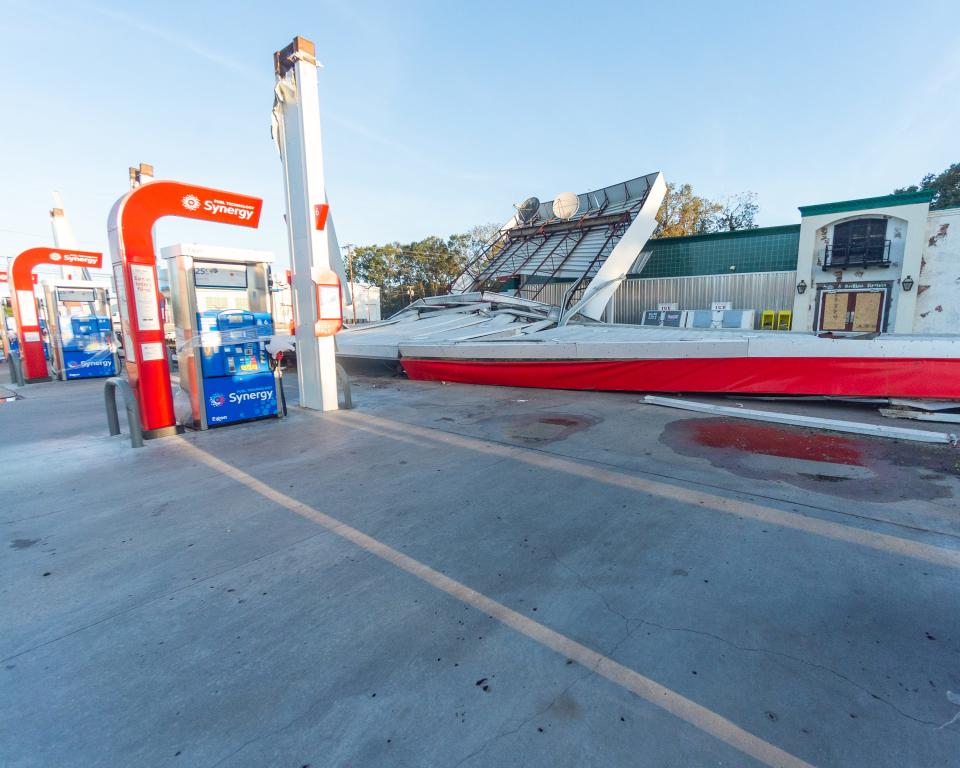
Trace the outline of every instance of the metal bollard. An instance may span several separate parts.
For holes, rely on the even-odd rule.
[[[344,398],[344,409],[353,409],[351,389],[349,377],[347,373],[341,364],[337,363],[336,366],[337,378],[338,382],[342,387]]]
[[[25,381],[23,375],[21,362],[18,353],[12,351],[8,356],[8,364],[10,369],[11,383],[18,387],[22,387],[25,386]]]
[[[104,392],[105,404],[109,433],[113,436],[121,434],[116,398],[116,393],[119,389],[123,397],[130,430],[131,444],[133,448],[143,447],[144,443],[138,405],[129,383],[121,378],[112,377],[106,380]]]

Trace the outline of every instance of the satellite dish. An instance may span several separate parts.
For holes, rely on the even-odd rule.
[[[518,219],[524,224],[532,220],[540,209],[540,200],[535,197],[529,197],[520,204],[516,206]]]
[[[558,195],[553,202],[553,212],[556,217],[562,219],[570,219],[574,217],[578,211],[580,206],[580,202],[578,197],[575,193],[569,192],[563,192]]]

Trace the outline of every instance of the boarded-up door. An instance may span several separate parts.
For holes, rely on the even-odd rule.
[[[854,304],[852,330],[856,332],[876,332],[880,330],[881,306],[882,294],[878,292],[859,292],[854,294]]]
[[[849,294],[845,292],[829,292],[824,294],[822,300],[823,304],[820,328],[825,331],[847,331],[847,321]]]
[[[826,332],[845,332],[864,333],[881,332],[882,326],[884,301],[886,293],[882,290],[872,290],[868,291],[823,291],[820,299],[819,330]]]

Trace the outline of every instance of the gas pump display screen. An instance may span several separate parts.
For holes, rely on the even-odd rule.
[[[247,285],[247,279],[246,264],[208,263],[194,262],[194,277],[196,287],[207,288],[234,288],[245,289]]]
[[[60,302],[95,302],[95,293],[94,289],[76,289],[72,288],[66,289],[62,288],[57,290],[57,296]]]

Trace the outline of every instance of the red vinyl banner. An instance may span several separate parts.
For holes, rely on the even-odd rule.
[[[161,295],[157,284],[155,248],[152,229],[159,218],[174,216],[254,228],[258,227],[262,204],[262,199],[237,193],[171,181],[153,181],[136,188],[119,199],[112,209],[108,224],[112,260],[120,310],[128,378],[137,395],[145,437],[159,436],[175,429],[175,418],[161,307]]]
[[[605,391],[731,393],[881,397],[960,399],[960,359],[828,357],[786,357],[636,359],[614,360],[483,360],[402,358],[400,362],[410,379],[519,387]]]
[[[20,346],[20,353],[23,364],[24,377],[26,381],[40,381],[49,379],[37,303],[33,288],[38,279],[33,270],[40,265],[46,265],[98,268],[102,265],[102,253],[42,247],[27,249],[12,260],[9,269],[11,284],[11,298]]]

